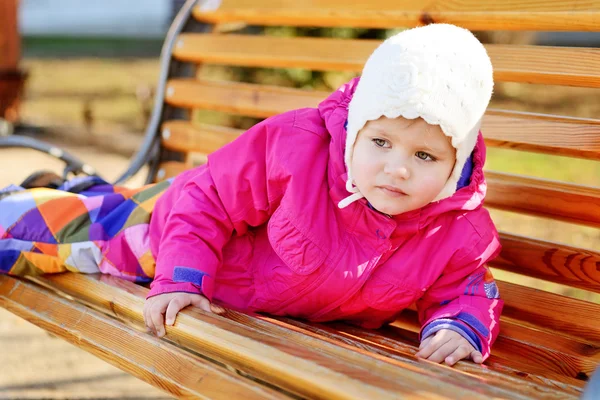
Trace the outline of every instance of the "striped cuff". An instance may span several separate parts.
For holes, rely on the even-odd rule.
[[[482,348],[481,343],[479,338],[468,325],[459,321],[452,319],[445,318],[439,319],[433,321],[423,328],[421,336],[421,341],[442,329],[448,329],[460,334],[477,350],[481,352]]]

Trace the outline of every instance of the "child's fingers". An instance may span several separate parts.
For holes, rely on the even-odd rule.
[[[429,336],[423,340],[422,340],[420,344],[419,349],[420,350],[426,347],[431,341],[435,335],[431,335]]]
[[[428,360],[437,363],[439,363],[445,360],[449,355],[453,353],[456,348],[456,344],[451,341],[449,341],[438,345],[435,349],[428,357],[423,357]]]
[[[479,364],[483,363],[483,358],[482,353],[476,350],[474,351],[472,351],[470,355],[471,360],[476,363]]]
[[[429,359],[429,357],[443,345],[451,340],[451,338],[437,333],[425,339],[420,347],[419,351],[416,355],[417,357],[422,358]]]
[[[144,306],[143,313],[145,325],[147,329],[150,333],[155,334],[154,325],[151,316],[150,308],[151,310],[153,303],[148,300],[147,300]]]
[[[174,297],[169,303],[166,310],[165,317],[165,321],[166,325],[172,326],[174,324],[176,317],[180,310],[189,305],[191,301],[185,301],[180,297]]]
[[[149,316],[152,324],[151,328],[154,332],[156,336],[160,337],[164,336],[165,332],[164,323],[164,314],[166,306],[163,302],[155,302],[151,307],[149,311]]]
[[[178,296],[171,299],[166,308],[165,317],[165,324],[171,326],[173,325],[179,312],[186,307],[190,305],[201,308],[205,311],[219,314],[226,311],[220,306],[212,304],[204,296],[198,295],[187,294],[182,296]]]
[[[212,312],[211,309],[209,300],[203,296],[199,295],[195,295],[190,301],[190,304],[196,307],[203,309],[203,310],[208,312]]]
[[[148,304],[147,301],[144,305],[143,312],[144,323],[146,328],[148,331],[150,330],[148,318],[147,313],[148,308]]]
[[[472,347],[469,345],[463,344],[454,350],[451,354],[447,356],[444,360],[447,365],[452,366],[458,361],[466,358],[470,355],[472,351]]]

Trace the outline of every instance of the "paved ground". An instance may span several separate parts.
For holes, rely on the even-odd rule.
[[[169,399],[164,393],[58,338],[52,337],[44,331],[0,308],[0,399],[99,399]],[[0,154],[0,187],[19,182],[36,169],[46,168],[62,172],[62,165],[38,152],[18,149],[1,149]],[[116,178],[128,166],[128,160],[124,157],[87,147],[71,147],[67,149],[80,156],[97,168],[102,175],[110,179]],[[143,180],[143,176],[139,175],[130,183],[139,185]]]

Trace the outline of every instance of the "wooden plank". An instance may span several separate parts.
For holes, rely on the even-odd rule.
[[[506,318],[511,318],[531,327],[541,327],[558,335],[567,335],[588,342],[597,348],[600,344],[600,305],[593,303],[506,282],[497,281],[501,297],[505,303],[502,315]]]
[[[571,393],[577,395],[586,382],[587,377],[595,370],[599,359],[599,348],[576,338],[564,337],[538,327],[530,327],[522,325],[520,321],[501,317],[500,332],[497,340],[493,347],[492,354],[486,365],[493,371],[535,382],[542,382],[546,386]],[[355,329],[349,331],[336,325],[335,329],[345,333],[352,338],[359,338],[368,343],[378,343],[383,346],[391,346],[396,347],[396,343],[401,340],[412,340],[417,342],[420,329],[416,311],[412,310],[407,310],[400,315],[396,321],[388,328],[381,330],[379,338],[372,334]],[[471,372],[479,375],[483,374],[477,370]]]
[[[600,160],[600,121],[565,117],[561,118],[543,115],[499,110],[488,110],[483,122],[482,128],[487,146],[557,155],[578,157],[589,159]],[[179,121],[167,121],[163,126],[162,144],[165,148],[176,151],[210,153],[232,141],[245,131],[242,130],[214,125],[200,124],[177,120]]]
[[[482,129],[487,146],[557,155],[570,156],[591,159],[600,160],[600,120],[554,116],[539,114],[492,109],[488,109],[482,124]]]
[[[254,67],[303,68],[317,70],[351,71],[360,73],[367,58],[381,42],[377,40],[351,40],[327,38],[284,37],[245,35],[195,34],[181,34],[173,53],[176,58],[186,62],[210,63]],[[485,45],[494,66],[494,81],[505,81],[589,87],[600,87],[600,49],[530,46],[498,45]]]
[[[245,131],[237,129],[205,124],[193,124],[189,121],[175,120],[171,121],[166,121],[162,126],[162,145],[169,150],[185,152],[198,152],[208,154],[220,148],[229,143]]]
[[[439,382],[409,363],[404,363],[401,368],[391,366],[369,356],[328,345],[328,351],[324,351],[317,338],[309,338],[303,346],[291,342],[287,338],[264,333],[214,314],[209,314],[197,309],[188,309],[179,314],[176,324],[172,327],[167,327],[167,338],[183,346],[264,381],[303,396],[334,399],[395,398],[414,394],[416,389],[421,395],[439,399],[452,398],[476,399],[494,397],[498,392],[493,388],[473,381],[467,386],[446,382]],[[36,280],[103,309],[120,319],[141,325],[143,304],[147,289],[111,276],[104,275],[99,277],[80,274],[59,274]],[[505,398],[525,398],[519,392],[509,393],[502,392]],[[344,357],[354,361],[349,363]],[[444,368],[434,364],[434,368]]]
[[[169,162],[164,162],[160,164],[157,170],[157,174],[154,180],[155,182],[159,182],[176,176],[181,173],[191,168],[189,164],[181,162],[173,161],[167,161]]]
[[[363,352],[381,355],[388,362],[392,363],[396,360],[404,360],[408,357],[414,356],[418,348],[418,335],[419,329],[415,312],[402,313],[401,318],[411,318],[416,327],[413,333],[408,333],[398,328],[397,320],[393,327],[389,326],[376,330],[361,329],[350,325],[338,322],[321,324],[306,322],[295,319],[279,317],[263,317],[263,319],[273,322],[277,322],[284,327],[305,335],[312,336]],[[448,372],[448,378],[453,380],[464,379],[464,374],[477,377],[484,380],[490,385],[506,389],[518,386],[522,394],[536,398],[540,396],[547,398],[563,398],[571,396],[578,396],[583,382],[556,372],[552,369],[545,369],[541,371],[538,367],[536,372],[542,372],[539,376],[526,369],[513,369],[513,365],[524,366],[514,362],[514,357],[499,362],[495,355],[493,360],[485,363],[486,369],[467,361],[463,361],[456,364],[451,371],[460,371],[461,375]],[[583,360],[588,365],[595,366],[595,362],[591,360]],[[241,316],[240,322],[247,324],[253,324]],[[555,359],[553,354],[548,354],[547,360]]]
[[[566,394],[577,397],[586,381],[579,379],[573,378],[571,370],[567,376],[559,367],[552,364],[556,359],[556,350],[548,349],[535,343],[526,345],[518,345],[511,349],[513,338],[509,337],[509,341],[500,340],[495,343],[491,356],[485,363],[486,368],[480,368],[468,362],[458,363],[454,368],[489,380],[494,383],[494,377],[498,375],[507,382],[525,390],[541,391],[539,395],[545,398],[554,395],[560,398]],[[382,352],[393,357],[396,353],[399,357],[418,344],[418,335],[420,328],[415,311],[407,310],[401,314],[392,324],[377,331],[370,331],[336,323],[310,328],[322,336],[330,336],[362,348],[369,348],[370,352]],[[531,361],[532,353],[544,354],[542,365]],[[595,362],[588,357],[579,364],[585,368],[595,365]],[[527,328],[530,336],[535,336],[536,329]],[[502,321],[501,329],[506,326],[514,323]],[[566,352],[565,356],[570,358],[574,356]],[[506,338],[501,331],[500,338]],[[575,355],[575,360],[582,357]],[[547,369],[546,365],[553,365]]]
[[[302,68],[316,70],[346,71],[361,72],[365,62],[369,56],[382,41],[376,40],[350,40],[328,38],[294,37],[284,37],[231,34],[224,35],[218,34],[209,35],[203,34],[186,33],[180,35],[172,56],[182,61],[200,63],[208,63],[256,67],[291,68]]]
[[[540,374],[549,373],[566,376],[578,381],[582,386],[595,370],[600,360],[600,349],[594,345],[557,335],[552,332],[547,332],[522,325],[518,322],[507,319],[501,321],[501,334],[494,346],[494,354],[503,360],[516,359],[514,365],[521,370],[539,371]]]
[[[504,270],[582,289],[600,293],[600,271],[598,267],[600,263],[600,253],[569,246],[501,232],[502,253],[491,264],[491,266]]]
[[[487,48],[494,67],[494,80],[499,81],[504,81],[584,87],[591,87],[596,88],[600,87],[600,49],[535,46],[488,45]]]
[[[530,178],[490,171],[486,171],[486,177],[488,188],[485,202],[486,206],[500,209],[556,219],[594,227],[600,227],[600,189],[596,188],[539,179]]]
[[[251,25],[283,25],[394,28],[404,26],[409,27],[432,23],[450,23],[474,30],[544,30],[597,31],[600,19],[600,2],[596,0],[579,1],[575,0],[550,0],[543,2],[526,2],[519,0],[484,1],[472,0],[432,0],[425,2],[416,2],[412,0],[382,0],[351,2],[343,0],[308,0],[299,2],[291,0],[255,0],[251,2],[240,0],[224,0],[219,2],[210,2],[202,4],[194,9],[194,16],[200,21],[210,23],[219,23],[243,21]]]
[[[38,285],[6,276],[0,274],[0,305],[17,315],[85,350],[125,371],[178,398],[221,399],[243,398],[260,399],[283,399],[289,397],[230,372],[225,369],[179,349],[146,333],[140,332],[84,306],[62,298]]]
[[[319,102],[328,96],[329,92],[302,90],[272,86],[219,81],[213,81],[186,79],[174,79],[167,82],[167,87],[165,101],[172,106],[187,108],[198,108],[264,118],[298,108],[318,106]]]

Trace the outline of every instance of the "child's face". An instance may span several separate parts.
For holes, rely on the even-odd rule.
[[[441,192],[455,165],[456,151],[452,146],[448,137],[444,135],[440,127],[426,123],[422,118],[410,120],[401,117],[394,119],[382,117],[377,120],[368,122],[359,132],[355,145],[351,166],[354,176],[354,183],[370,204],[379,211],[391,215],[397,215],[420,208],[428,204]]]

